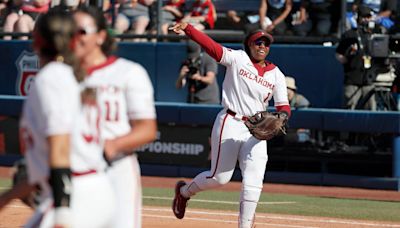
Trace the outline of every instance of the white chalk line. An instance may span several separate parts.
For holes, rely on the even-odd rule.
[[[232,201],[227,201],[209,200],[196,199],[192,199],[189,201],[196,202],[212,203],[221,204],[226,204],[237,205],[240,203]],[[297,202],[292,201],[280,201],[282,202],[277,201],[275,202],[259,202],[258,204],[266,205],[281,204],[293,204]],[[148,196],[143,196],[144,199],[153,199],[164,200],[168,200],[172,201],[174,199],[170,197],[166,197]]]

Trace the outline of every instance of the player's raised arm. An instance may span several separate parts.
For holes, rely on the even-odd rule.
[[[222,46],[209,37],[209,36],[193,27],[193,26],[185,22],[180,22],[169,28],[169,30],[171,30],[178,34],[182,34],[182,31],[191,39],[198,43],[208,54],[218,62],[221,60],[223,52]]]

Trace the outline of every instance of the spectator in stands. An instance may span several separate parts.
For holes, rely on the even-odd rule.
[[[226,14],[226,16],[228,20],[234,27],[233,29],[237,29],[244,30],[244,26],[248,23],[249,23],[248,17],[247,16],[249,15],[242,13],[244,14],[238,14],[243,12],[238,12],[234,10],[228,10]]]
[[[218,67],[217,62],[206,53],[201,51],[201,47],[196,43],[192,41],[188,41],[187,50],[188,57],[183,63],[175,86],[179,89],[187,84],[188,90],[188,95],[187,102],[190,103],[215,104],[220,104],[220,96],[219,87],[217,82],[216,77],[218,71]]]
[[[294,78],[289,76],[285,76],[286,83],[289,103],[291,108],[297,109],[298,108],[306,108],[312,106],[306,97],[299,93],[298,94],[296,83]],[[311,135],[311,130],[302,128],[297,129],[293,128],[288,128],[285,137],[280,137],[275,141],[282,140],[286,143],[301,143],[305,142],[310,141]]]
[[[2,26],[4,22],[5,18],[6,14],[7,16],[9,2],[11,1],[7,0],[0,0],[0,25]]]
[[[288,15],[289,15],[292,9],[292,0],[261,0],[260,5],[259,15],[260,19],[260,24],[261,28],[265,30],[269,33],[272,33],[278,35],[282,35],[286,34],[287,30],[288,30],[289,26],[287,22]],[[269,18],[270,23],[266,23],[267,20],[264,19],[267,17]]]
[[[353,11],[357,13],[358,6],[363,5],[367,6],[372,9],[373,12],[379,16],[384,17],[390,17],[394,15],[396,10],[397,5],[396,0],[355,0],[353,6]]]
[[[374,12],[375,16],[374,21],[382,26],[387,29],[390,29],[394,24],[393,20],[395,19],[396,5],[396,0],[355,0],[353,6],[352,5],[353,12],[357,12],[359,6],[362,5],[369,7]]]
[[[301,0],[301,4],[299,12],[294,15],[292,23],[295,35],[305,36],[311,33],[312,35],[323,36],[329,35],[331,30],[333,10],[332,9],[334,0]]]
[[[214,5],[211,0],[197,0],[193,3],[191,12],[189,14],[185,15],[182,21],[185,22],[189,23],[199,30],[212,29],[214,28],[214,25],[217,18],[216,10]]]
[[[265,30],[270,33],[273,33],[277,35],[281,35],[285,34],[288,29],[289,25],[287,24],[286,20],[292,8],[292,0],[260,0],[260,8],[258,12],[249,12],[242,14],[230,9],[227,13],[227,18],[232,24],[234,26],[239,29],[244,30],[246,34],[252,31],[257,29],[261,29]]]
[[[115,29],[118,34],[121,34],[130,30],[132,30],[133,34],[140,35],[144,34],[148,25],[150,21],[149,10],[149,5],[153,4],[154,0],[130,0],[132,1],[124,0],[117,0],[120,2],[117,4],[118,10],[118,15],[116,19],[115,25]],[[146,39],[134,39],[134,41],[142,41]]]
[[[259,23],[259,17],[258,12],[238,12],[234,10],[228,10],[226,14],[228,22],[233,30],[243,30],[246,34],[253,30],[260,28]]]
[[[12,9],[6,18],[4,26],[4,32],[11,32],[28,33],[33,31],[34,25],[36,20],[41,13],[46,13],[49,8],[50,0],[33,0],[25,1],[17,0],[13,0],[12,6],[13,4]],[[29,38],[26,35],[19,38],[25,40]],[[4,39],[8,40],[12,38],[11,36],[5,36]]]
[[[162,7],[161,15],[160,20],[162,34],[168,34],[168,27],[174,23],[179,21],[183,18],[184,14],[184,10],[185,0],[169,0],[166,4],[166,5]]]
[[[288,98],[290,106],[296,108],[303,108],[308,107],[310,106],[310,102],[301,94],[297,92],[297,88],[295,83],[295,79],[293,77],[285,76],[288,94]]]

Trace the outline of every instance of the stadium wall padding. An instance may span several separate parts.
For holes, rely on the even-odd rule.
[[[296,78],[296,82],[299,92],[305,95],[310,101],[313,107],[320,108],[338,108],[342,105],[343,82],[343,77],[342,66],[335,60],[335,47],[325,47],[321,45],[286,45],[274,44],[271,48],[271,53],[267,59],[277,65],[285,75],[289,75]],[[143,65],[147,70],[151,78],[155,91],[155,97],[157,101],[168,102],[186,102],[187,88],[179,90],[175,88],[175,83],[181,63],[186,57],[186,49],[185,42],[171,43],[159,42],[161,43],[140,43],[122,42],[118,44],[117,55],[137,62]],[[35,68],[38,63],[33,61],[19,62],[24,55],[32,55],[31,45],[30,41],[13,41],[0,41],[0,70],[1,74],[0,81],[0,94],[9,95],[20,95],[21,86],[20,84],[22,75],[35,73]],[[217,78],[221,88],[225,70],[223,66],[219,65],[218,77]],[[223,44],[226,46],[235,49],[240,49],[242,44]]]

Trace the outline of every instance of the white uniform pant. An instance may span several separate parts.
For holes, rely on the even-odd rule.
[[[71,221],[71,228],[80,228],[84,227],[91,228],[101,228],[112,227],[111,223],[115,212],[115,197],[109,180],[106,174],[102,172],[96,173],[79,176],[72,178],[71,207],[72,216]],[[54,228],[54,210],[52,197],[48,197],[39,205],[34,214],[28,222],[25,227]]]
[[[195,177],[194,181],[201,190],[205,190],[214,188],[220,186],[229,182],[233,174],[237,162],[238,160],[243,179],[242,182],[242,193],[247,190],[261,192],[263,184],[264,175],[268,158],[267,153],[267,146],[266,141],[261,141],[253,137],[250,133],[242,120],[236,118],[231,115],[227,114],[225,108],[217,116],[213,128],[211,138],[211,170],[201,173]],[[250,201],[258,201],[259,195],[252,199]]]
[[[107,173],[112,183],[113,189],[115,193],[117,202],[117,212],[113,220],[113,228],[141,228],[142,193],[141,188],[140,169],[138,161],[136,155],[131,155],[123,158],[117,161],[113,162],[112,166],[108,169]]]

